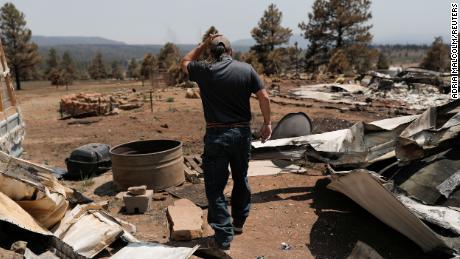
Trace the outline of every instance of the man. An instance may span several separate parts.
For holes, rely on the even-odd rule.
[[[225,250],[229,250],[234,234],[241,234],[250,208],[250,188],[248,182],[247,174],[251,143],[251,136],[250,123],[251,119],[250,98],[253,93],[257,96],[264,121],[260,134],[262,141],[266,141],[271,135],[270,104],[268,95],[258,75],[250,64],[236,61],[231,59],[232,51],[229,40],[220,35],[211,35],[197,47],[188,53],[181,62],[182,70],[189,75],[190,80],[198,83],[200,90],[206,124],[206,133],[204,139],[203,165],[206,195],[208,200],[208,222],[215,231],[215,235],[211,242],[213,246]],[[232,172],[233,186],[231,201],[231,218],[227,209],[226,200],[223,192],[228,180],[229,174],[228,168],[229,164]],[[206,51],[208,51],[212,61],[196,61]]]

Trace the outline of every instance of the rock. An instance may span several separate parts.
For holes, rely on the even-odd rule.
[[[124,194],[123,199],[125,205],[125,209],[128,214],[139,213],[145,213],[150,207],[151,201],[153,194],[153,190],[146,190],[145,194],[133,196],[127,192]]]
[[[128,193],[135,196],[136,195],[142,195],[146,193],[147,187],[146,185],[143,185],[139,186],[133,186],[128,188]]]
[[[166,200],[167,197],[167,193],[166,195],[163,193],[154,193],[153,196],[153,200],[157,201],[161,201]]]
[[[185,199],[181,199],[176,201],[173,206],[168,206],[168,218],[170,226],[171,232],[171,237],[173,240],[182,241],[194,239],[203,237],[203,221],[202,217],[203,213],[202,210],[189,200]]]
[[[200,97],[200,95],[198,91],[194,89],[190,88],[189,87],[186,91],[186,95],[185,96],[186,98],[195,99],[199,99]]]

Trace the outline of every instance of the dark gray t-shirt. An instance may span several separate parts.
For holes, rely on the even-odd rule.
[[[211,64],[201,61],[193,61],[189,63],[187,68],[189,73],[190,80],[195,82],[199,85],[206,123],[210,123],[229,124],[250,122],[251,118],[250,101],[251,94],[257,92],[264,87],[257,73],[252,66],[246,63],[233,60],[228,56],[224,56],[221,60]]]

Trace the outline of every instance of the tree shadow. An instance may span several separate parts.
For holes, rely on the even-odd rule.
[[[275,189],[254,193],[251,196],[251,203],[264,203],[274,201],[291,200],[300,201],[309,200],[313,198],[314,196],[312,187],[288,187],[290,188]]]

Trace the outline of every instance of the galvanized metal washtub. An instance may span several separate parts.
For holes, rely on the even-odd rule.
[[[123,144],[113,147],[110,151],[112,158],[112,169],[114,182],[120,189],[124,190],[132,186],[147,185],[148,189],[152,189],[156,191],[163,190],[170,187],[179,185],[185,181],[182,145],[181,141],[169,140],[145,140],[141,141],[136,141]]]

